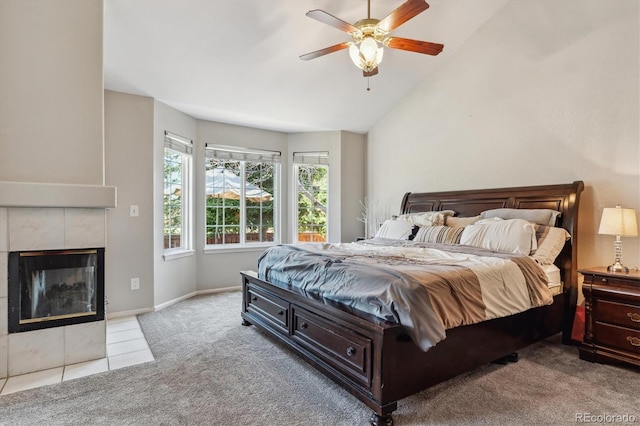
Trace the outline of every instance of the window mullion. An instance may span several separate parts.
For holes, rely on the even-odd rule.
[[[294,181],[294,197],[295,207],[293,208],[294,214],[294,219],[292,223],[293,241],[298,242],[299,218],[299,211],[298,206],[299,202],[298,199],[299,189],[300,191],[299,184],[299,167],[296,165],[294,165],[294,171],[293,175]]]
[[[183,183],[184,193],[182,209],[183,220],[182,221],[182,232],[185,239],[182,245],[182,249],[189,249],[192,247],[191,242],[192,234],[191,230],[192,222],[191,210],[192,202],[192,185],[191,178],[192,174],[191,167],[191,155],[182,155],[183,171]]]
[[[246,244],[246,216],[247,215],[246,206],[246,162],[241,160],[240,165],[240,241],[242,245]]]
[[[182,178],[181,187],[181,218],[180,231],[181,239],[180,248],[184,248],[187,244],[187,240],[186,219],[188,214],[186,210],[186,207],[188,203],[188,195],[187,178],[188,172],[186,169],[186,158],[184,155],[180,155],[181,165],[181,180]]]

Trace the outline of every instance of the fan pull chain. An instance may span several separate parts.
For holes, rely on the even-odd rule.
[[[369,85],[370,81],[370,77],[367,77],[367,86],[366,90],[369,91],[371,90]]]

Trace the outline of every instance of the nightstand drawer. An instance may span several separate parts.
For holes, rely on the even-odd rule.
[[[637,288],[638,283],[628,279],[624,276],[616,277],[608,276],[604,276],[585,274],[584,277],[584,283],[589,284],[596,284],[605,285],[613,287],[617,286],[624,287],[628,287]]]
[[[596,317],[598,322],[604,322],[613,324],[637,330],[640,330],[640,306],[634,306],[610,301],[599,299],[595,301],[595,309],[597,313]]]
[[[611,347],[636,354],[640,354],[640,331],[632,330],[627,328],[596,322],[594,326],[594,334],[595,344]]]

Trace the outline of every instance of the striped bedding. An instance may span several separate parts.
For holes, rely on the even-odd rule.
[[[553,300],[544,272],[531,257],[499,253],[462,245],[437,244],[376,238],[352,243],[328,244],[316,243],[274,246],[264,252],[258,262],[258,277],[276,284],[293,286],[317,296],[344,304],[386,320],[400,323],[416,344],[425,351],[446,337],[446,329],[471,324],[494,318],[507,316],[535,307],[551,304]]]

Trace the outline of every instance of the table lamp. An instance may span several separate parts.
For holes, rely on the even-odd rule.
[[[638,236],[638,231],[635,210],[633,209],[622,208],[619,204],[614,208],[604,208],[600,224],[598,233],[606,235],[615,235],[614,248],[615,263],[606,269],[610,272],[627,272],[630,270],[621,264],[622,248],[621,236]]]

